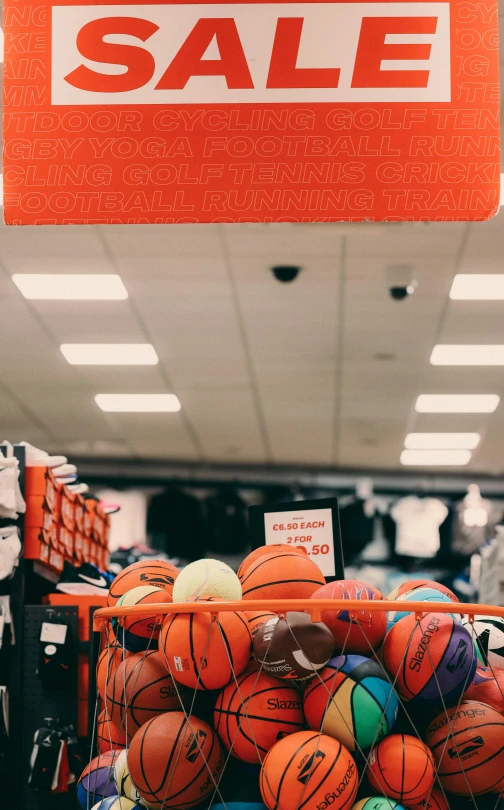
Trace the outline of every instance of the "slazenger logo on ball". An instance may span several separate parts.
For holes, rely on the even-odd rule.
[[[357,102],[450,102],[450,19],[448,2],[350,3],[277,3],[54,6],[52,10],[52,85],[51,100],[53,105],[138,104]]]

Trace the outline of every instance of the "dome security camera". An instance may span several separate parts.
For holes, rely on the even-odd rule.
[[[279,282],[284,283],[290,283],[296,279],[301,269],[299,266],[294,266],[280,265],[278,266],[273,266],[271,270],[274,276]]]
[[[413,294],[416,288],[414,284],[410,284],[405,286],[393,286],[389,288],[389,293],[392,299],[396,301],[403,301]]]
[[[385,270],[387,285],[390,297],[395,301],[401,302],[413,295],[417,287],[417,282],[414,277],[414,268],[410,265],[390,265]]]

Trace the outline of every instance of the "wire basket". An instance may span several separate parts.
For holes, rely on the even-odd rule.
[[[295,600],[197,601],[100,609],[95,614],[95,628],[101,632],[102,648],[96,715],[102,718],[92,749],[117,751],[115,767],[110,766],[105,786],[90,782],[83,807],[128,810],[135,804],[99,801],[117,792],[142,806],[164,810],[219,806],[231,810],[237,801],[271,810],[398,810],[495,809],[504,807],[504,687],[504,644],[489,651],[489,634],[504,630],[504,608],[473,604],[384,600]],[[312,664],[313,650],[306,646],[310,632],[290,618],[299,613],[308,614],[314,627],[334,616],[345,630],[327,662]],[[259,633],[262,653],[258,655],[258,635],[249,641],[257,655],[248,664],[238,657],[226,629],[236,613],[248,621],[247,632]],[[117,641],[124,627],[147,622],[151,630],[143,651],[132,653]],[[311,670],[301,679],[297,670],[273,671],[279,643]],[[183,662],[175,649],[176,626],[191,626],[193,661]],[[149,704],[156,675],[169,697],[167,705]],[[482,613],[495,622],[484,638],[477,622]],[[264,717],[265,692],[269,692],[273,716]],[[105,697],[105,711],[100,715],[100,700]],[[215,638],[221,642],[217,659]],[[385,624],[388,633],[377,633]]]

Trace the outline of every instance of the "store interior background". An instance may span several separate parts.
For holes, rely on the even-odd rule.
[[[403,496],[440,497],[451,511],[441,533],[442,556],[425,564],[456,574],[468,560],[452,554],[453,509],[474,482],[493,507],[487,535],[504,515],[504,401],[491,413],[418,413],[414,407],[420,394],[504,394],[502,365],[432,365],[430,356],[436,344],[504,344],[504,300],[451,300],[450,292],[456,274],[491,274],[503,272],[504,222],[502,213],[488,223],[236,224],[133,226],[0,227],[0,439],[25,440],[49,452],[63,453],[78,465],[79,478],[112,501],[134,490],[139,496],[113,518],[113,546],[158,542],[169,556],[183,558],[180,526],[188,500],[166,518],[166,530],[147,516],[151,498],[167,490],[196,498],[199,524],[189,557],[217,554],[242,557],[246,550],[246,505],[338,494],[343,508],[365,500],[366,529],[355,543],[356,524],[344,542],[347,561],[386,590],[383,571],[418,572],[423,562],[395,555],[393,528],[386,527],[387,552],[373,561],[361,557],[363,539]],[[12,280],[13,274],[119,274],[129,296],[123,300],[27,300]],[[400,462],[408,433],[479,433],[479,441],[464,465],[405,465]],[[159,362],[151,365],[71,365],[60,352],[61,344],[152,344]],[[179,413],[105,413],[95,402],[97,394],[175,394],[181,404]],[[399,303],[388,292],[397,273],[410,277],[417,284],[414,294]],[[298,265],[302,270],[292,283],[279,283],[270,270],[275,265]],[[230,540],[233,519],[236,544]]]

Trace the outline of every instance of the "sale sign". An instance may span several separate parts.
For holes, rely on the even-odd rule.
[[[99,2],[59,0],[5,0],[4,145],[4,211],[7,224],[134,223],[408,220],[482,220],[498,211],[500,168],[497,3],[464,0],[392,2],[196,2]]]

